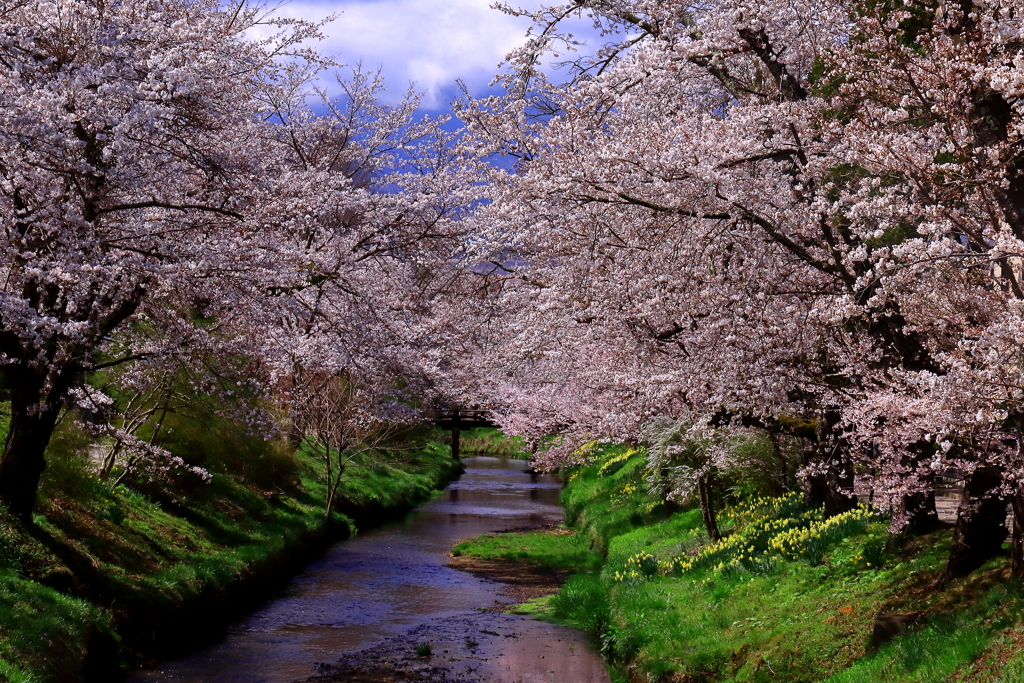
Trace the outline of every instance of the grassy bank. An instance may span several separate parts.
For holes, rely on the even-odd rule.
[[[459,471],[448,450],[428,432],[407,435],[410,447],[392,454],[367,454],[347,468],[339,491],[339,509],[328,519],[319,462],[308,452],[251,439],[230,423],[215,419],[210,425],[175,431],[174,452],[189,452],[191,462],[207,467],[213,478],[208,482],[184,474],[166,485],[113,486],[94,477],[82,450],[55,443],[38,514],[30,527],[0,518],[0,681],[41,683],[88,680],[109,681],[122,660],[171,653],[215,634],[224,620],[266,594],[268,589],[332,541],[423,502]]]
[[[469,430],[462,431],[460,442],[460,453],[465,456],[478,455],[485,455],[524,459],[529,458],[529,453],[520,437],[507,437],[496,428],[488,427],[480,427]]]
[[[661,501],[646,494],[643,454],[608,447],[588,464],[569,471],[562,499],[572,533],[548,534],[542,543],[531,533],[484,537],[459,544],[457,553],[499,556],[505,560],[576,565],[577,572],[547,604],[547,617],[588,630],[620,678],[635,681],[726,681],[855,682],[1024,681],[1024,601],[1021,587],[1011,582],[1005,560],[993,561],[965,579],[941,588],[937,583],[949,544],[949,531],[887,544],[886,523],[865,509],[825,522],[817,511],[804,509],[797,495],[779,498],[753,497],[733,501],[721,518],[725,540],[710,544],[697,509],[668,513]],[[877,648],[870,638],[877,613],[922,613],[907,633]]]

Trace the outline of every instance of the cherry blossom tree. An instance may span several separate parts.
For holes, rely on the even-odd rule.
[[[394,447],[394,437],[402,427],[401,416],[395,413],[393,404],[389,404],[390,410],[382,410],[374,404],[382,400],[372,391],[360,386],[358,379],[349,376],[309,375],[302,378],[302,383],[291,388],[296,407],[293,416],[296,426],[322,465],[322,477],[325,488],[325,513],[329,518],[336,505],[338,489],[347,467],[363,455],[376,449]]]
[[[381,80],[359,72],[342,82],[343,98],[325,98],[316,81],[332,64],[301,45],[318,36],[318,26],[299,21],[268,19],[259,6],[205,2],[154,3],[143,0],[113,4],[84,0],[21,3],[0,14],[5,40],[0,51],[0,86],[7,114],[0,126],[0,209],[8,216],[1,236],[6,286],[0,294],[0,369],[11,391],[12,419],[0,466],[0,501],[23,519],[30,514],[54,422],[70,391],[98,370],[194,348],[193,359],[213,350],[250,361],[250,371],[268,386],[292,370],[295,363],[361,373],[361,381],[393,386],[408,363],[417,306],[447,278],[444,265],[457,247],[456,213],[471,196],[467,156],[441,129],[443,121],[411,122],[415,98],[390,109],[374,102]]]
[[[729,430],[711,427],[697,415],[677,420],[662,418],[656,419],[645,426],[643,435],[648,444],[649,462],[653,473],[652,477],[654,485],[662,487],[669,486],[669,497],[687,497],[695,491],[709,538],[715,541],[722,539],[718,526],[715,505],[715,490],[722,471],[728,467],[729,461],[735,449],[730,447],[734,437]]]
[[[508,96],[467,103],[462,115],[484,144],[517,160],[515,174],[492,176],[494,199],[478,216],[494,259],[515,259],[514,277],[537,290],[511,289],[509,311],[521,311],[516,326],[549,329],[551,334],[516,335],[517,350],[496,356],[499,373],[516,354],[554,359],[552,335],[590,357],[562,366],[562,374],[590,387],[629,385],[617,397],[624,413],[678,416],[690,410],[799,437],[806,442],[803,474],[809,501],[824,503],[829,515],[853,505],[853,493],[870,491],[894,512],[894,525],[924,531],[934,520],[933,480],[937,471],[960,466],[968,476],[948,576],[963,574],[997,549],[1000,497],[1013,495],[1020,460],[1012,428],[1021,376],[1012,355],[1017,328],[1020,191],[1019,95],[1021,40],[1020,10],[1011,3],[941,4],[805,3],[785,0],[766,3],[580,2],[532,12],[538,28],[531,41],[512,57]],[[575,61],[575,77],[563,87],[548,83],[536,68],[545,50],[571,47],[558,22],[580,12],[589,15],[611,41],[594,55]],[[580,405],[598,406],[614,394],[597,391]],[[578,380],[601,373],[604,382]]]
[[[0,209],[5,215],[2,243],[5,286],[0,294],[0,349],[3,374],[11,390],[12,418],[0,465],[0,500],[21,518],[29,515],[44,462],[43,455],[63,400],[82,374],[126,359],[102,360],[97,353],[107,338],[133,316],[144,315],[149,304],[185,308],[205,291],[216,291],[252,257],[261,240],[258,222],[246,220],[267,178],[259,161],[260,109],[252,96],[274,62],[274,45],[253,43],[243,37],[257,17],[242,5],[220,9],[215,3],[24,2],[6,7],[0,18],[4,39],[0,61],[0,85],[6,114],[0,127]],[[290,31],[279,46],[308,36],[309,26]]]

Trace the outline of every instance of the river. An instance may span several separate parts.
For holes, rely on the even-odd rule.
[[[402,661],[414,661],[412,651],[417,643],[431,642],[434,654],[427,659],[439,669],[435,677],[496,683],[608,683],[607,672],[582,633],[525,617],[480,610],[507,601],[500,584],[448,567],[448,550],[459,540],[491,531],[556,523],[562,520],[558,481],[547,475],[530,474],[524,461],[491,457],[466,457],[466,472],[437,498],[398,520],[333,545],[322,558],[308,566],[279,594],[233,626],[221,642],[180,659],[158,663],[156,668],[134,672],[128,678],[129,683],[288,683],[307,680],[341,658],[379,652],[394,655],[408,649]]]

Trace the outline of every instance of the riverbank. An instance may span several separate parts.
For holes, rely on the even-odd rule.
[[[291,454],[279,444],[253,444],[250,453],[234,453],[217,467],[208,458],[212,479],[207,483],[183,478],[170,487],[141,490],[107,484],[56,459],[52,475],[65,477],[49,491],[32,525],[24,526],[10,519],[0,519],[0,680],[15,683],[71,683],[115,680],[124,661],[137,665],[151,657],[167,657],[216,637],[233,617],[259,601],[332,542],[403,513],[427,499],[462,471],[445,446],[425,432],[411,440],[416,446],[385,458],[379,454],[350,464],[339,489],[337,510],[328,518],[324,508],[325,493],[318,461],[303,449]]]
[[[829,681],[836,683],[973,681],[1024,681],[1024,625],[1021,587],[1011,582],[1006,558],[992,561],[965,579],[939,586],[950,532],[939,530],[927,537],[903,539],[886,549],[886,523],[868,512],[858,512],[825,524],[816,512],[802,509],[797,496],[778,498],[756,497],[735,501],[720,519],[726,538],[720,543],[709,543],[698,509],[669,512],[661,501],[648,495],[643,477],[646,464],[642,455],[613,447],[597,453],[589,464],[568,470],[562,498],[569,527],[562,533],[533,531],[485,536],[458,544],[453,550],[457,555],[558,567],[572,575],[557,594],[525,604],[526,612],[589,631],[620,679],[631,683],[719,681]]]
[[[520,437],[507,437],[494,427],[477,427],[477,428],[462,431],[460,453],[465,456],[481,455],[522,459],[529,459],[530,454],[523,441]]]

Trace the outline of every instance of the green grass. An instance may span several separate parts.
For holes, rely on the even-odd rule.
[[[521,438],[517,436],[507,437],[496,428],[486,427],[480,427],[461,432],[460,441],[460,453],[465,456],[478,455],[489,455],[523,459],[531,457]]]
[[[750,498],[723,512],[719,523],[728,536],[722,544],[710,544],[696,509],[667,514],[662,503],[645,492],[643,455],[622,446],[591,446],[588,464],[568,470],[562,499],[579,547],[594,548],[604,556],[600,568],[558,546],[548,546],[520,533],[474,539],[460,551],[498,558],[562,566],[575,561],[578,570],[556,595],[523,608],[526,612],[573,625],[592,633],[606,659],[632,680],[659,681],[909,683],[1024,681],[1024,589],[1009,580],[1005,559],[992,561],[971,576],[940,589],[935,584],[944,566],[950,540],[948,530],[909,540],[885,553],[886,523],[859,512],[826,524],[816,512],[801,509],[798,498]],[[879,612],[924,612],[926,622],[875,651],[869,647],[874,618]]]
[[[601,564],[601,557],[591,549],[586,538],[567,529],[550,530],[513,533],[487,534],[458,543],[452,549],[452,556],[469,555],[488,560],[500,560],[524,562],[547,567],[580,570],[597,569]]]
[[[11,571],[0,572],[0,626],[3,636],[0,640],[0,677],[11,683],[42,682],[52,680],[67,680],[82,668],[90,645],[101,637],[114,644],[115,638],[109,620],[103,612],[86,601],[71,597],[21,577]]]
[[[592,465],[572,469],[567,473],[567,484],[562,495],[562,503],[565,509],[566,523],[580,530],[602,552],[606,550],[610,539],[628,532],[665,519],[664,502],[649,495],[642,477],[647,464],[642,454],[634,449],[618,446],[595,446],[593,450]]]
[[[531,616],[543,620],[552,620],[553,614],[553,608],[550,602],[555,595],[547,595],[539,597],[532,598],[509,609],[509,613]]]
[[[316,460],[306,450],[286,454],[275,448],[255,447],[245,470],[212,466],[213,479],[208,485],[185,479],[166,489],[113,488],[90,475],[78,453],[49,453],[58,480],[45,482],[47,497],[41,500],[34,528],[26,529],[0,513],[0,682],[65,680],[64,673],[81,667],[87,644],[99,634],[110,636],[111,613],[161,613],[201,599],[286,555],[311,534],[324,532],[328,524],[355,527],[353,519],[336,512],[329,521],[324,510],[325,488]],[[456,472],[448,447],[429,439],[429,434],[413,449],[364,456],[345,471],[339,493],[341,507],[363,522],[372,523],[390,511],[425,501]],[[81,585],[93,602],[65,596],[57,587]],[[207,464],[223,463],[211,458]]]

